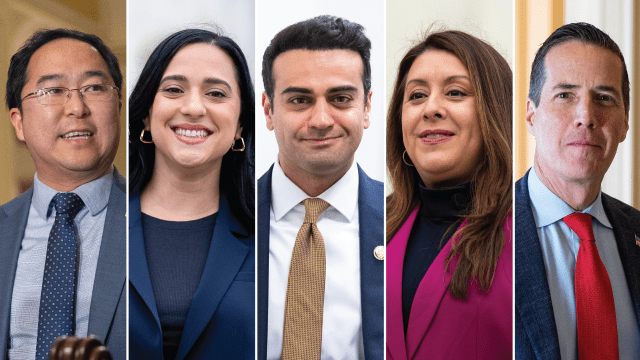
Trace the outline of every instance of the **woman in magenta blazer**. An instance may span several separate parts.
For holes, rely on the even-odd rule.
[[[401,61],[387,117],[387,162],[394,191],[387,199],[387,359],[509,359],[512,353],[512,139],[512,73],[505,59],[487,43],[463,32],[445,31],[432,34],[411,49]]]

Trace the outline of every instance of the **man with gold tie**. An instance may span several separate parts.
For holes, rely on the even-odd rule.
[[[369,123],[371,104],[370,42],[361,25],[333,16],[320,16],[288,26],[273,38],[263,57],[263,78],[265,89],[262,99],[267,128],[275,132],[279,150],[277,161],[258,183],[258,359],[383,359],[383,286],[384,280],[383,185],[367,176],[354,161],[354,154]]]

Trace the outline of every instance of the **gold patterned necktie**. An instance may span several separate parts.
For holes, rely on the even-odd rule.
[[[326,261],[324,241],[316,224],[319,215],[330,206],[327,202],[318,198],[309,198],[304,200],[305,212],[304,222],[297,235],[293,251],[290,265],[286,296],[282,356],[282,360],[315,359],[320,359],[321,351],[323,312],[326,268]]]

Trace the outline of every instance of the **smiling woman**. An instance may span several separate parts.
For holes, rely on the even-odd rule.
[[[455,358],[500,359],[511,358],[512,245],[511,240],[512,218],[511,117],[512,73],[505,59],[488,44],[468,34],[457,31],[445,31],[431,34],[409,51],[401,61],[387,117],[387,163],[394,191],[387,199],[387,359],[426,358]]]
[[[252,82],[244,55],[236,43],[229,38],[204,30],[191,29],[178,32],[165,39],[151,54],[130,97],[130,188],[132,192],[130,199],[130,359],[158,358],[171,359],[187,357],[191,359],[209,358],[213,353],[222,358],[254,358],[254,140],[254,102]]]

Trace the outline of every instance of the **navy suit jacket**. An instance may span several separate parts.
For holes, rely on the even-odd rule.
[[[516,359],[560,360],[560,349],[544,262],[530,200],[528,185],[529,171],[525,176],[516,182],[515,191],[515,254],[516,260],[515,289],[515,347]],[[605,212],[612,225],[621,261],[629,288],[638,323],[640,325],[640,247],[635,244],[635,235],[640,236],[640,211],[633,208],[603,193],[602,201]]]
[[[374,250],[377,246],[384,245],[384,191],[383,184],[368,177],[358,165],[359,181],[358,202],[359,212],[360,258],[362,329],[364,344],[364,354],[366,359],[384,359],[384,262],[376,259],[373,254]],[[258,359],[266,359],[267,347],[268,311],[269,247],[272,167],[258,180]]]
[[[176,359],[254,359],[255,355],[255,237],[244,229],[231,213],[226,200],[222,195],[208,255],[200,282],[192,300],[183,331]],[[144,243],[139,193],[130,197],[129,270],[130,284],[129,301],[129,319],[130,359],[163,359],[162,331],[150,278]]]
[[[94,334],[105,343],[115,360],[124,360],[126,351],[126,303],[124,290],[126,271],[126,187],[125,180],[116,169],[109,199],[91,300],[88,329],[88,334]],[[32,188],[0,208],[0,278],[0,360],[7,359],[10,330],[9,332],[11,301],[18,257],[28,218],[33,192]]]

